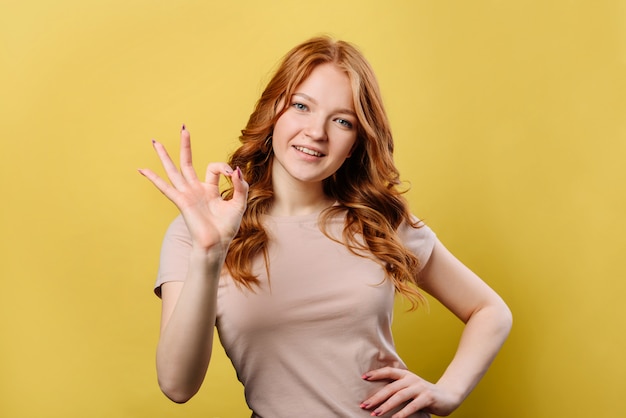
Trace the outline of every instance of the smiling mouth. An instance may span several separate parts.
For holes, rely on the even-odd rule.
[[[299,151],[312,156],[318,157],[322,157],[325,155],[319,152],[305,147],[299,146],[295,146],[294,148]]]

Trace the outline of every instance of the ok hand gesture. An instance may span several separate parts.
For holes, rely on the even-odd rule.
[[[189,133],[184,125],[181,131],[180,170],[176,166],[161,143],[153,140],[153,145],[169,179],[169,183],[149,169],[140,169],[139,172],[147,178],[169,199],[178,207],[190,232],[194,248],[205,251],[216,247],[225,252],[239,229],[240,223],[247,204],[248,185],[243,178],[241,170],[237,166],[234,170],[225,163],[211,163],[207,166],[205,181],[201,182],[196,175],[192,163],[192,156]],[[234,188],[234,193],[231,200],[223,200],[219,188],[219,181],[220,175],[230,177]]]

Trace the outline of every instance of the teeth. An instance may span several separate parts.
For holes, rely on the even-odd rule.
[[[307,148],[299,146],[296,146],[298,147],[294,147],[298,150],[309,155],[315,156],[318,157],[322,157],[323,155],[323,154]]]

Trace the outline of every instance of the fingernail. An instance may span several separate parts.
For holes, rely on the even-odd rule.
[[[367,409],[369,407],[369,403],[364,402],[360,404],[360,407],[364,409]]]
[[[382,411],[380,410],[376,410],[370,414],[372,415],[370,416],[377,416],[381,415]]]
[[[153,139],[151,140],[153,145],[157,142],[155,141],[157,140]]]
[[[233,170],[232,170],[229,168],[228,168],[225,170],[226,174],[231,175],[233,174]]]
[[[370,378],[371,376],[370,374],[366,373],[362,375],[362,379],[366,380]]]
[[[182,131],[186,130],[186,128],[185,124],[183,124],[181,129]]]
[[[238,167],[236,167],[236,169],[238,176],[240,180],[243,179],[243,175],[241,169]]]
[[[145,176],[145,175],[142,169],[137,169],[137,170],[140,174]]]

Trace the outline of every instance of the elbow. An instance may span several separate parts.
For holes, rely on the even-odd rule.
[[[193,395],[189,395],[182,393],[162,390],[166,397],[175,403],[179,404],[183,404],[190,400],[191,399]]]
[[[466,322],[466,324],[475,320],[487,328],[490,335],[500,341],[500,344],[503,344],[510,334],[513,322],[513,316],[511,311],[507,304],[499,297],[492,299],[490,302],[473,313]]]
[[[158,384],[161,391],[167,398],[176,403],[181,404],[188,402],[199,390],[202,384],[204,375],[197,372],[193,365],[189,366],[181,365],[179,361],[171,360],[172,356],[163,355],[161,351],[157,349],[156,364],[156,371]]]
[[[498,308],[499,313],[498,315],[499,319],[500,329],[504,337],[504,338],[508,337],[512,327],[513,323],[513,316],[512,312],[506,303],[501,299],[499,310]]]
[[[165,379],[159,378],[158,381],[160,389],[165,396],[172,401],[178,404],[182,404],[188,401],[197,393],[197,389],[187,388],[182,385],[169,381]]]

